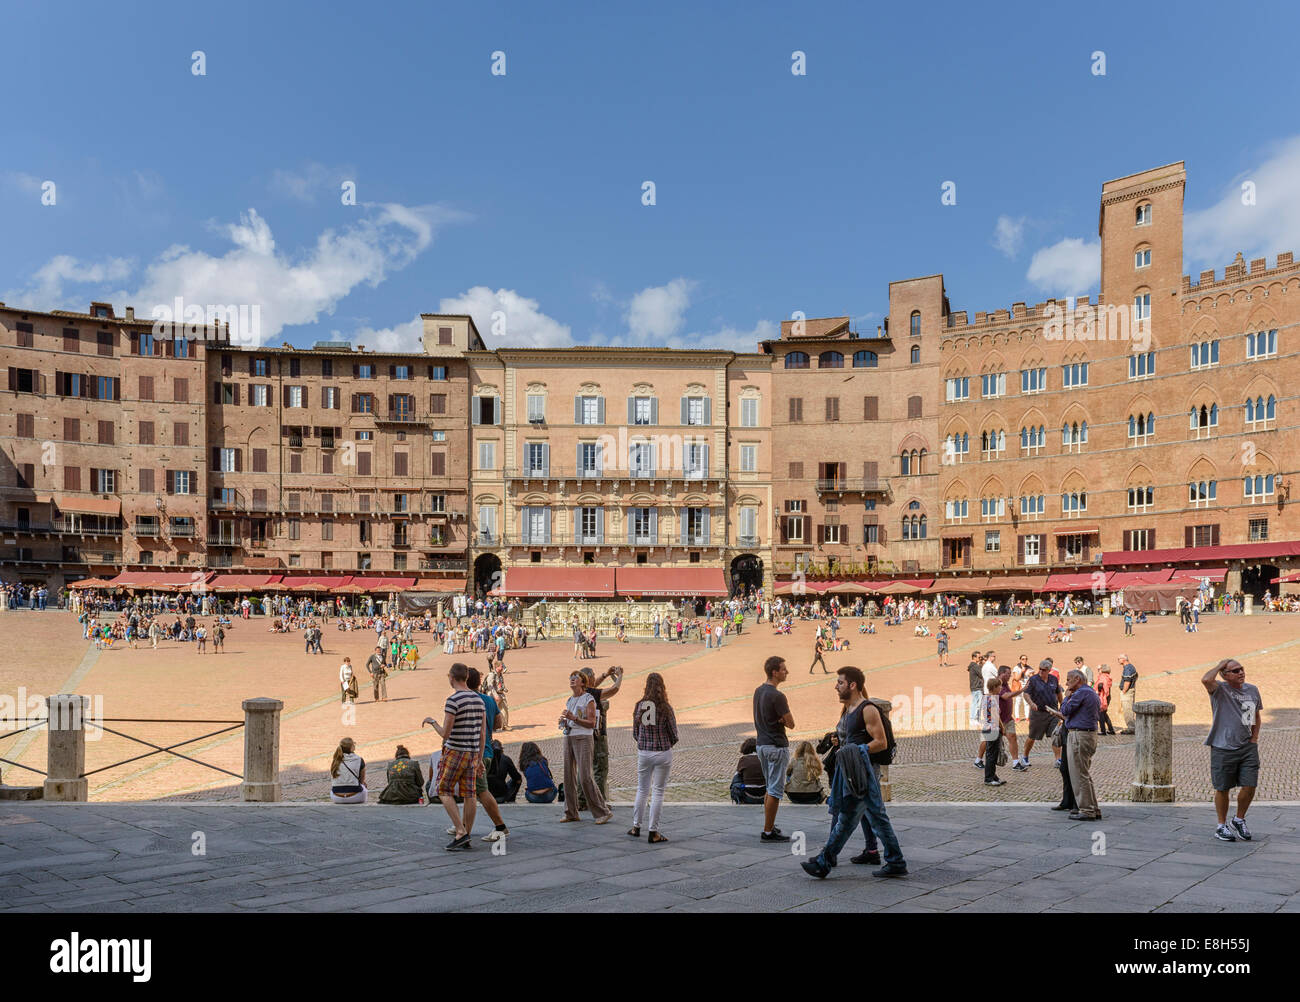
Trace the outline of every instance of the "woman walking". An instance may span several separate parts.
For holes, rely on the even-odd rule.
[[[345,657],[339,669],[339,678],[341,690],[341,703],[346,704],[354,702],[358,691],[357,683],[350,657]]]
[[[634,707],[633,736],[638,748],[638,783],[632,827],[628,832],[628,836],[639,837],[648,799],[648,841],[653,844],[669,841],[658,831],[664,795],[673,756],[673,746],[679,741],[674,711],[668,701],[664,680],[658,672],[652,672],[647,677],[642,700]]]

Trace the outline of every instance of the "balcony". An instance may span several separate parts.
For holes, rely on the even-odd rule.
[[[238,547],[243,545],[240,539],[232,534],[224,533],[213,534],[209,533],[207,537],[207,545],[212,546]]]
[[[723,546],[722,538],[708,538],[701,534],[694,534],[683,538],[679,532],[671,532],[661,529],[657,534],[624,532],[618,533],[607,532],[603,535],[561,532],[553,532],[547,537],[534,536],[525,532],[499,535],[493,545],[540,548],[559,546],[576,546],[649,547],[658,548]]]
[[[232,491],[232,497],[226,498],[210,498],[208,504],[209,510],[218,511],[247,511],[247,500],[243,493],[238,491]]]
[[[448,571],[464,573],[467,569],[468,563],[463,559],[436,559],[422,558],[419,562],[418,569],[422,571]]]
[[[839,478],[837,479],[817,479],[816,484],[816,490],[818,494],[833,493],[839,495],[847,493],[876,494],[888,494],[890,490],[889,481],[883,478]]]
[[[0,524],[0,531],[29,534],[49,534],[56,531],[52,525],[29,522],[5,522]]]
[[[737,538],[737,544],[741,547],[754,547],[760,545],[760,541],[758,536],[739,535]]]
[[[631,469],[594,469],[578,467],[560,467],[553,464],[548,467],[521,467],[506,469],[503,476],[508,480],[539,481],[558,481],[569,480],[585,482],[598,481],[612,482],[617,481],[683,481],[692,482],[721,481],[726,479],[725,473],[719,469],[708,470],[696,469],[691,470],[638,467]]]
[[[162,534],[159,526],[155,525],[144,525],[137,523],[134,529],[134,535],[138,538],[153,538],[158,537]]]
[[[169,535],[178,538],[194,538],[197,534],[197,528],[193,525],[173,525],[169,526]]]
[[[396,410],[389,412],[374,411],[371,415],[378,424],[393,423],[407,425],[421,423],[429,419],[428,415],[422,416],[413,411]]]
[[[100,523],[92,520],[65,517],[55,519],[51,528],[54,533],[67,535],[90,536],[105,536],[120,537],[123,531],[120,524],[115,525]]]

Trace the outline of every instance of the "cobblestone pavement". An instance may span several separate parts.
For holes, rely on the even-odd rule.
[[[1125,639],[1122,621],[1083,616],[1073,644],[1046,645],[1047,621],[962,620],[953,635],[952,666],[937,667],[931,640],[914,638],[906,626],[862,637],[851,619],[842,630],[858,647],[829,655],[830,666],[854,663],[866,670],[870,693],[892,699],[901,751],[891,776],[895,801],[1045,801],[1059,796],[1059,776],[1044,742],[1034,748],[1028,773],[1004,770],[1005,787],[989,790],[972,764],[976,740],[961,708],[934,719],[910,708],[967,698],[965,663],[969,650],[999,647],[998,661],[1011,662],[1023,651],[1035,662],[1049,652],[1064,666],[1078,653],[1094,666],[1126,652],[1142,673],[1138,696],[1175,702],[1175,782],[1179,799],[1208,799],[1208,702],[1198,680],[1205,669],[1229,654],[1243,660],[1265,703],[1260,800],[1300,800],[1300,674],[1293,668],[1300,618],[1275,614],[1249,617],[1206,616],[1200,634],[1186,634],[1172,617],[1158,618]],[[341,735],[355,737],[375,787],[398,741],[425,757],[437,740],[419,721],[441,713],[448,656],[426,653],[420,669],[390,676],[390,702],[374,704],[367,689],[349,718],[339,704],[336,667],[345,653],[360,665],[372,642],[369,634],[325,631],[326,657],[305,656],[299,637],[270,635],[261,621],[236,622],[223,656],[197,656],[188,644],[95,652],[67,613],[0,613],[0,644],[16,654],[0,665],[0,695],[73,690],[100,698],[105,717],[240,719],[242,698],[266,694],[284,700],[281,760],[286,799],[317,800],[324,795],[328,757]],[[599,673],[618,662],[627,670],[626,688],[612,701],[610,721],[612,795],[630,799],[635,789],[635,750],[628,725],[647,672],[663,673],[682,731],[667,795],[676,802],[724,800],[742,740],[752,734],[751,695],[769,653],[786,656],[792,672],[785,691],[798,726],[791,739],[816,739],[836,724],[837,708],[829,677],[806,675],[812,626],[801,622],[792,637],[774,637],[766,626],[751,627],[719,651],[661,642],[601,643],[592,667]],[[499,735],[515,758],[521,741],[536,740],[557,768],[561,759],[556,720],[566,692],[572,645],[555,640],[508,655],[512,729]],[[109,769],[91,776],[91,800],[235,799],[238,788],[231,779],[166,754]],[[1125,799],[1134,768],[1131,737],[1103,738],[1093,767],[1099,796]],[[242,730],[186,746],[185,753],[237,773],[242,771]],[[108,725],[161,745],[217,730],[220,725],[175,724]],[[107,733],[87,746],[87,769],[96,770],[150,750]],[[38,733],[0,741],[0,755],[43,769],[46,740]],[[40,777],[5,766],[7,782],[38,782]],[[1023,642],[1010,640],[1016,621],[1026,630]],[[482,655],[460,655],[460,659],[481,665]]]
[[[127,803],[61,805],[37,803],[0,805],[0,910],[18,912],[365,911],[697,911],[750,913],[779,911],[1162,912],[1300,912],[1300,805],[1259,805],[1249,812],[1254,842],[1220,843],[1211,837],[1213,813],[1207,806],[1104,804],[1101,821],[1072,822],[1037,805],[895,804],[890,812],[911,872],[905,879],[881,880],[846,858],[862,848],[856,834],[830,879],[818,881],[801,871],[798,841],[785,845],[759,842],[760,810],[729,805],[668,805],[661,826],[671,842],[653,846],[625,835],[631,811],[620,805],[612,825],[560,824],[556,806],[505,805],[510,832],[502,855],[478,840],[469,853],[446,853],[445,814],[440,808],[288,804],[270,805]],[[821,808],[782,806],[778,823],[814,854],[826,836],[829,820]]]

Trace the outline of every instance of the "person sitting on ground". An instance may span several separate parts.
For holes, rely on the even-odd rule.
[[[787,769],[785,792],[790,802],[802,804],[819,804],[825,801],[826,791],[822,783],[823,767],[811,742],[803,741],[797,745],[791,762]]]
[[[387,767],[387,784],[379,797],[379,802],[383,804],[411,805],[418,804],[423,793],[424,781],[419,763],[411,759],[408,749],[403,744],[396,747],[394,760]]]
[[[349,737],[344,737],[334,752],[330,768],[330,801],[336,804],[365,804],[368,790],[365,785],[365,761],[355,753],[355,741]]]
[[[760,805],[764,804],[767,785],[757,753],[757,738],[747,738],[740,748],[741,756],[731,783],[731,797],[734,803],[752,805]]]
[[[492,757],[488,762],[486,777],[490,793],[500,803],[514,803],[523,780],[513,761],[504,752],[502,743],[498,740],[493,740],[491,744],[493,751]]]
[[[519,767],[523,774],[523,785],[526,802],[536,804],[548,804],[555,801],[558,791],[548,761],[542,754],[538,745],[533,742],[525,742],[520,749]]]

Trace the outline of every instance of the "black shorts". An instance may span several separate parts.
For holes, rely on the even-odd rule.
[[[1238,787],[1257,787],[1260,764],[1258,743],[1249,743],[1239,749],[1223,749],[1211,746],[1211,772],[1212,786],[1216,791],[1225,792]]]
[[[1029,725],[1028,738],[1035,741],[1042,739],[1050,733],[1056,721],[1055,717],[1048,713],[1031,710],[1029,714]]]

